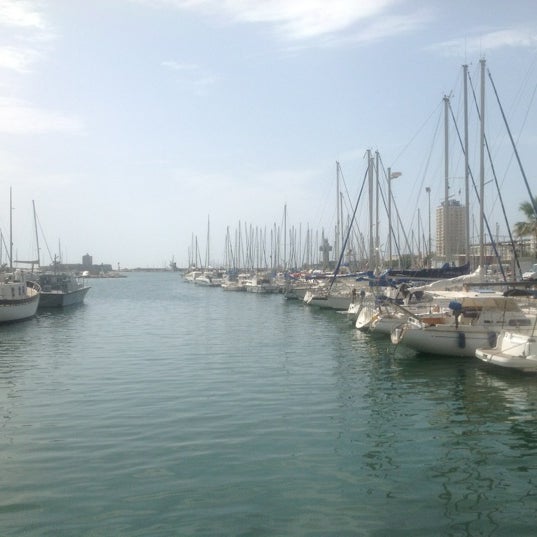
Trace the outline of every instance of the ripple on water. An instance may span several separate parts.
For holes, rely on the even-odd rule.
[[[181,282],[175,274],[132,274],[122,280],[95,280],[84,306],[68,312],[41,314],[30,322],[0,329],[0,458],[3,484],[0,494],[0,534],[32,536],[111,535],[117,536],[220,535],[484,535],[533,535],[537,435],[534,430],[537,402],[532,380],[525,376],[490,372],[471,360],[432,359],[393,349],[387,340],[371,338],[350,328],[344,316],[318,311],[276,296],[257,296],[196,287]]]

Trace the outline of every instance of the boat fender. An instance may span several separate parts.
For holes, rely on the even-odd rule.
[[[404,330],[404,329],[401,324],[393,329],[390,336],[391,342],[395,345],[399,344],[403,336]]]
[[[466,348],[465,347],[465,333],[463,332],[458,332],[458,347],[462,349]]]
[[[489,345],[491,348],[496,346],[497,340],[497,336],[496,332],[489,332],[488,335],[488,341]]]

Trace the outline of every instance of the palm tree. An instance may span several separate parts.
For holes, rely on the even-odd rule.
[[[533,204],[528,201],[520,203],[519,209],[523,212],[526,217],[526,221],[514,223],[515,234],[519,237],[522,237],[531,235],[534,240],[534,244],[537,243],[537,215],[534,208],[537,206],[537,197],[533,199]]]

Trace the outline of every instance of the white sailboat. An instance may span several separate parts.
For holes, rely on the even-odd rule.
[[[10,247],[9,254],[10,268],[9,272],[2,272],[0,275],[0,323],[12,322],[27,319],[35,315],[39,304],[40,296],[40,287],[38,283],[28,280],[22,270],[13,268],[12,233],[12,193],[10,187]]]
[[[323,287],[313,288],[306,291],[303,301],[308,305],[326,309],[331,309],[341,311],[348,311],[350,304],[356,299],[356,282],[352,280],[351,281],[339,279],[332,287]]]
[[[35,282],[27,280],[24,273],[20,270],[16,270],[11,272],[1,274],[2,278],[0,282],[0,323],[4,323],[22,320],[29,318],[35,315],[39,303],[40,295],[40,286]]]
[[[505,328],[514,329],[527,332],[533,324],[533,318],[523,312],[515,298],[499,296],[477,296],[473,297],[465,297],[459,302],[452,302],[450,307],[453,311],[453,316],[451,322],[437,325],[428,325],[415,317],[393,329],[391,333],[391,341],[395,344],[400,344],[420,352],[436,355],[473,357],[478,348],[489,349],[493,348],[496,344],[501,331]]]

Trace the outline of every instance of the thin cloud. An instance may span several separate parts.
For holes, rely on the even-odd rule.
[[[376,19],[373,23],[358,34],[359,41],[366,42],[378,41],[395,35],[406,34],[417,30],[431,20],[430,13],[426,10],[422,10],[409,14],[396,15],[398,14],[389,15]]]
[[[40,55],[36,50],[29,48],[20,48],[9,46],[0,47],[0,68],[2,68],[14,71],[18,73],[27,73],[31,71],[32,64],[38,59]]]
[[[161,62],[162,66],[173,71],[181,71],[198,72],[200,71],[200,67],[194,64],[184,63],[172,60],[166,60]]]
[[[26,0],[15,1],[11,0],[0,0],[0,30],[2,37],[2,42],[0,46],[0,69],[10,70],[20,74],[31,72],[33,65],[44,57],[45,44],[56,38],[41,12],[37,8],[38,2]]]
[[[34,66],[43,60],[51,50],[46,46],[56,38],[41,10],[43,3],[32,0],[0,0],[0,30],[2,37],[2,43],[0,47],[0,70],[9,71],[25,76],[32,73]],[[80,120],[60,111],[45,109],[20,99],[0,95],[0,132],[14,135],[53,133],[79,133],[84,130],[84,126]],[[16,90],[12,89],[8,95],[16,95]]]
[[[9,27],[26,28],[39,29],[44,30],[46,26],[44,19],[39,11],[35,8],[35,3],[27,0],[20,0],[16,1],[10,0],[0,0],[0,26]]]
[[[175,73],[180,84],[185,88],[199,95],[206,95],[210,87],[216,83],[218,79],[213,75],[212,75],[205,69],[195,64],[185,63],[172,60],[166,60],[161,62],[161,66]]]
[[[401,0],[333,0],[329,2],[324,0],[148,0],[134,0],[147,5],[169,7],[197,12],[205,16],[214,17],[230,24],[269,24],[282,40],[294,42],[319,41],[331,44],[381,39],[415,28],[423,22],[423,12],[406,15],[397,15],[391,8],[404,5]],[[337,36],[346,34],[346,38],[337,40]]]
[[[240,22],[273,23],[284,37],[291,40],[309,39],[346,30],[353,25],[382,13],[388,6],[393,4],[394,0],[366,0],[360,3],[353,0],[332,0],[329,4],[324,0],[297,0],[290,2],[283,0],[260,2],[253,0],[235,0],[225,4],[226,8],[233,17]]]
[[[58,111],[42,109],[36,107],[17,99],[0,98],[0,132],[10,134],[39,134],[55,132],[74,133],[81,133],[85,128],[79,119],[70,117]]]
[[[321,47],[339,47],[349,45],[373,43],[399,35],[407,34],[416,31],[421,27],[431,20],[430,14],[425,10],[405,15],[388,15],[373,19],[369,24],[359,25],[352,28],[348,31],[337,34],[331,34],[318,40],[317,45]]]
[[[526,48],[537,47],[537,31],[527,28],[513,27],[479,34],[469,37],[459,38],[435,44],[428,48],[447,57],[474,56],[502,48]]]

